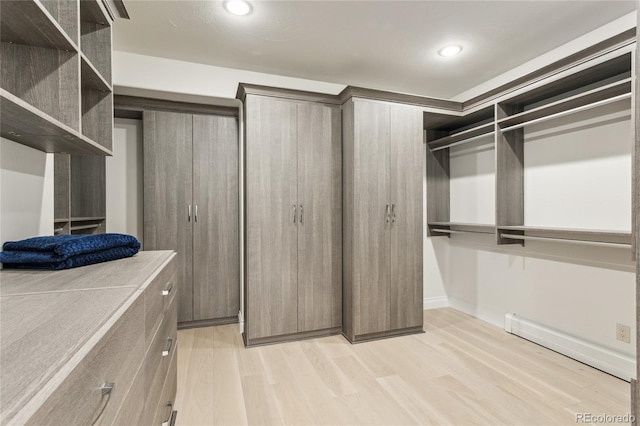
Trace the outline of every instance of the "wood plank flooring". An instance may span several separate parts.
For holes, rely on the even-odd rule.
[[[628,383],[520,338],[513,336],[494,326],[452,309],[424,311],[425,334],[421,334],[352,345],[340,336],[245,349],[236,324],[179,331],[177,417],[177,425],[507,425],[576,425],[576,413],[623,415],[629,412],[630,400]]]

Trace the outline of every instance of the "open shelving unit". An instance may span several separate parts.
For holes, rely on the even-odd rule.
[[[104,232],[105,214],[105,156],[112,155],[113,117],[113,101],[111,52],[112,48],[111,19],[102,0],[1,0],[0,5],[0,25],[2,65],[0,79],[0,133],[2,137],[45,152],[54,153],[54,229],[56,234]]]
[[[626,100],[630,102],[632,95],[631,66],[631,53],[625,53],[541,85],[496,103],[496,222],[497,230],[496,235],[498,244],[517,244],[524,245],[527,240],[533,240],[615,247],[632,247],[631,232],[605,231],[559,228],[546,228],[525,226],[525,204],[524,181],[525,159],[525,127],[547,121],[553,127],[552,120]]]
[[[454,113],[450,115],[425,113],[424,118],[427,153],[427,223],[429,236],[449,236],[453,234],[494,234],[498,244],[524,244],[528,240],[619,248],[636,248],[632,231],[556,228],[525,225],[524,162],[525,127],[547,122],[553,128],[553,120],[616,103],[633,101],[632,59],[630,50],[622,48],[601,57],[595,56],[591,61],[519,88],[511,94],[503,94],[471,113]],[[473,141],[492,134],[495,141],[496,194],[495,204],[496,224],[457,223],[450,221],[450,148]],[[634,229],[635,223],[630,225],[630,229]]]
[[[495,234],[495,226],[487,224],[456,223],[450,221],[451,217],[450,207],[451,191],[450,148],[468,143],[493,135],[495,131],[494,108],[493,105],[463,116],[434,113],[424,113],[425,135],[427,150],[427,228],[428,236],[448,236],[461,233],[490,234]]]

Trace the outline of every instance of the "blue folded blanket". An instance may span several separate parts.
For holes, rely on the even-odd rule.
[[[15,242],[6,242],[3,246],[4,251],[0,253],[0,260],[5,268],[32,269],[48,269],[59,270],[99,263],[134,256],[138,251],[141,245],[134,236],[119,234],[96,234],[94,235],[69,235],[37,237]]]

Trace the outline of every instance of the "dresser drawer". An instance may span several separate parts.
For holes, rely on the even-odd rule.
[[[177,298],[174,298],[150,346],[145,359],[145,383],[146,397],[144,410],[145,412],[144,418],[146,422],[150,421],[154,416],[168,369],[172,358],[177,348]]]
[[[174,354],[171,361],[164,383],[153,422],[153,426],[163,426],[170,421],[172,413],[174,409],[176,392],[177,390],[177,354]]]
[[[144,291],[145,305],[145,340],[148,347],[164,315],[175,296],[177,292],[177,273],[175,255]]]
[[[114,426],[131,426],[135,425],[142,426],[143,422],[142,420],[145,394],[145,370],[142,364],[132,384],[118,413],[116,418],[112,424]]]
[[[111,424],[123,401],[144,358],[144,302],[142,297],[138,297],[115,322],[106,333],[70,372],[52,395],[46,400],[29,420],[27,424],[38,425],[92,425],[97,417],[97,424]],[[112,384],[111,391],[100,389],[104,384]]]

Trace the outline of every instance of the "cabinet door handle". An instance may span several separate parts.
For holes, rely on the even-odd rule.
[[[299,223],[302,224],[303,224],[303,205],[300,205],[299,208],[300,212],[300,216]]]
[[[396,204],[392,204],[391,207],[392,222],[395,223],[396,216],[395,205]]]
[[[196,203],[195,208],[194,221],[197,222],[198,220],[198,206]]]
[[[296,221],[296,205],[294,204],[292,205],[293,213],[293,222],[295,225]]]
[[[389,217],[390,205],[388,204],[386,204],[385,211],[385,223],[389,223]]]
[[[167,344],[166,348],[162,351],[162,357],[168,356],[171,352],[171,351],[173,344],[173,339],[169,337],[168,339],[167,337]]]
[[[169,409],[169,414],[167,418],[160,424],[163,426],[173,426],[175,423],[175,418],[173,408],[173,402],[171,401],[167,401],[166,405]]]
[[[169,282],[166,287],[162,292],[162,296],[168,296],[171,292],[173,288],[173,283]]]
[[[101,385],[99,389],[101,392],[102,398],[106,397],[103,405],[100,411],[95,418],[91,424],[92,426],[96,424],[106,409],[110,401],[111,396],[113,391],[115,387],[115,383],[111,382],[106,382]]]
[[[188,222],[191,222],[191,213],[192,207],[190,203],[188,206]]]

